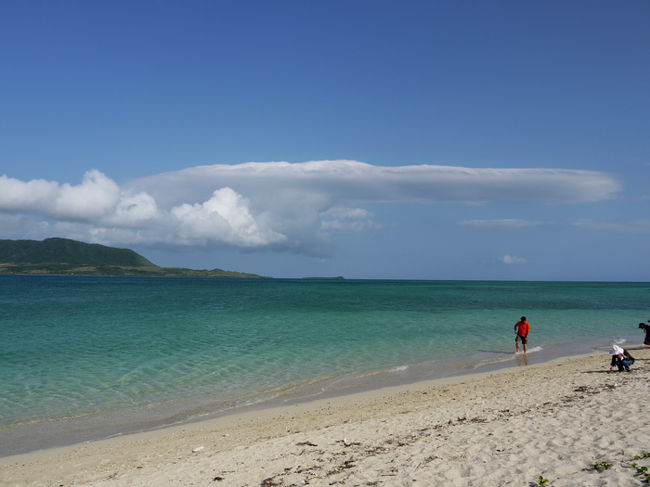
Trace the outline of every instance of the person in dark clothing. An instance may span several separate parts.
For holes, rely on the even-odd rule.
[[[634,362],[635,359],[630,355],[628,351],[617,345],[613,345],[609,353],[612,357],[610,365],[610,372],[614,371],[613,370],[614,366],[617,366],[619,372],[625,370],[625,371],[630,372],[630,367]]]
[[[644,323],[639,323],[639,328],[644,330],[645,334],[644,344],[650,346],[650,325],[648,325]]]

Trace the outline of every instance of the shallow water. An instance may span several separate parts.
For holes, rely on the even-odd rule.
[[[487,367],[515,365],[513,325],[523,313],[531,324],[528,361],[538,361],[563,354],[585,352],[617,342],[642,342],[638,322],[648,318],[650,283],[580,283],[396,281],[238,280],[49,277],[4,277],[0,277],[0,441],[5,454],[154,427],[252,405],[284,402],[471,371]]]

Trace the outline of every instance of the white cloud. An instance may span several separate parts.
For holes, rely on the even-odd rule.
[[[482,204],[493,202],[531,202],[557,204],[594,202],[610,198],[622,187],[612,175],[593,171],[550,169],[481,169],[435,165],[379,166],[348,160],[299,162],[296,163],[279,162],[200,166],[132,181],[127,185],[152,194],[161,205],[174,205],[201,195],[204,199],[217,187],[227,186],[245,195],[254,202],[286,190],[321,196],[337,202],[393,202],[456,203]]]
[[[0,178],[0,211],[14,212],[29,212],[36,211],[45,212],[51,203],[56,197],[59,191],[59,183],[47,181],[40,179],[25,182],[2,175]]]
[[[75,220],[89,220],[106,216],[114,210],[120,199],[120,190],[116,183],[97,170],[87,171],[84,176],[81,184],[74,186],[65,183],[58,189],[58,193],[51,203],[51,214],[56,217]]]
[[[0,211],[23,213],[38,213],[58,219],[71,220],[95,220],[111,213],[120,200],[120,190],[117,184],[98,171],[94,170],[87,172],[84,176],[81,184],[74,186],[67,183],[60,185],[56,182],[41,180],[35,180],[24,182],[4,176],[0,177]]]
[[[373,214],[364,209],[358,208],[348,208],[336,207],[321,213],[321,228],[326,231],[353,231],[357,232],[381,227],[373,222]]]
[[[509,265],[525,264],[526,263],[526,259],[525,258],[508,255],[501,256],[498,260],[504,264]]]
[[[551,169],[480,169],[431,165],[379,166],[348,160],[297,163],[279,162],[201,166],[130,181],[120,186],[101,172],[92,170],[85,174],[81,183],[76,185],[38,179],[25,182],[5,176],[0,176],[0,213],[20,216],[24,236],[42,230],[44,236],[56,235],[113,244],[226,245],[249,249],[270,247],[318,255],[332,232],[358,232],[380,227],[364,206],[372,203],[444,204],[479,204],[511,202],[573,204],[599,201],[613,197],[620,188],[619,182],[610,175],[598,172]],[[466,220],[460,224],[478,226],[530,226],[538,222],[513,219],[498,220]]]
[[[371,213],[365,209],[357,208],[348,208],[334,207],[336,208],[331,208],[321,214],[325,216],[330,216],[335,218],[354,219],[367,219],[371,217]]]
[[[148,193],[122,189],[113,181],[99,171],[93,170],[86,173],[80,185],[60,184],[52,181],[36,180],[24,182],[4,176],[0,177],[0,210],[5,212],[4,220],[13,224],[4,228],[12,233],[33,234],[35,230],[86,240],[110,243],[163,243],[175,245],[193,245],[224,244],[245,247],[259,247],[283,242],[287,237],[266,227],[264,214],[257,221],[250,212],[247,200],[228,187],[215,190],[212,196],[205,201],[196,203],[184,203],[166,210],[159,208],[154,198]],[[39,217],[47,220],[38,221]]]
[[[113,216],[108,220],[116,225],[123,226],[138,225],[156,219],[160,216],[155,199],[146,193],[139,193],[134,195],[123,195],[115,207]]]
[[[520,228],[540,225],[542,223],[538,221],[532,221],[520,219],[487,219],[483,220],[465,220],[460,222],[460,225],[464,226],[485,227],[497,227],[516,228]]]
[[[281,242],[287,240],[285,236],[270,229],[263,229],[254,219],[249,210],[247,201],[230,188],[223,188],[215,191],[210,199],[200,204],[185,204],[172,208],[170,213],[175,222],[181,244],[194,244],[198,242],[222,242],[241,247],[259,247]]]

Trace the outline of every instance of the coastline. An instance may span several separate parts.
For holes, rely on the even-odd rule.
[[[163,427],[250,409],[287,404],[513,365],[512,306],[525,309],[535,316],[533,346],[544,350],[529,354],[531,362],[597,350],[629,338],[623,335],[647,303],[647,285],[607,283],[591,284],[479,282],[361,282],[243,281],[104,279],[54,279],[1,279],[10,319],[3,328],[6,355],[2,370],[2,425],[0,429],[0,455],[11,455]]]
[[[542,476],[551,480],[553,485],[594,485],[594,475],[612,485],[639,485],[639,481],[624,465],[628,457],[649,449],[650,428],[643,414],[650,385],[650,348],[630,347],[637,360],[632,373],[607,374],[609,355],[605,352],[557,359],[524,367],[512,367],[407,384],[283,406],[244,412],[160,429],[30,453],[0,458],[0,482],[4,485],[218,485],[259,485],[266,479],[274,479],[272,485],[348,483],[376,482],[387,485],[422,482],[446,478],[446,485],[469,485],[511,483],[524,486]],[[589,471],[588,466],[604,458],[614,466],[605,472]]]
[[[268,391],[253,399],[245,399],[235,403],[217,403],[211,398],[202,401],[197,399],[178,401],[104,411],[67,418],[34,422],[7,427],[0,431],[1,448],[0,458],[68,446],[84,442],[95,441],[190,424],[233,415],[258,414],[265,410],[322,400],[336,399],[341,396],[371,393],[376,390],[405,387],[415,384],[475,375],[515,367],[540,364],[571,355],[583,355],[607,349],[608,338],[600,337],[588,342],[569,342],[541,347],[533,347],[526,356],[505,350],[491,351],[489,358],[476,356],[414,364],[393,369],[334,376],[296,384],[289,384],[275,391]],[[619,338],[626,344],[631,337]]]

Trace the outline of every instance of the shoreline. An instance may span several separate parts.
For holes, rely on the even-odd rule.
[[[521,307],[536,316],[532,347],[542,345],[543,351],[528,354],[533,364],[543,355],[552,357],[578,353],[618,342],[647,303],[647,285],[538,283],[512,284],[500,282],[355,282],[350,285],[294,282],[219,284],[203,281],[152,282],[99,280],[85,292],[75,278],[52,282],[23,279],[5,282],[9,320],[5,331],[9,339],[2,384],[3,399],[0,455],[8,455],[157,428],[237,412],[251,404],[256,409],[440,377],[515,365],[512,333],[512,306]]]
[[[608,340],[603,337],[587,343],[561,343],[547,348],[535,347],[527,355],[501,352],[506,358],[501,359],[494,357],[486,361],[458,360],[442,369],[436,361],[406,366],[403,370],[387,370],[325,378],[303,384],[287,386],[288,393],[221,409],[209,401],[194,403],[190,406],[184,405],[182,410],[175,408],[176,402],[156,404],[87,414],[78,417],[39,421],[31,424],[9,426],[0,432],[4,445],[12,445],[13,451],[0,452],[0,459],[13,456],[67,447],[86,442],[100,441],[134,434],[138,434],[243,414],[259,414],[265,410],[292,406],[324,400],[335,400],[344,396],[371,393],[377,391],[408,387],[417,384],[477,375],[518,367],[542,364],[570,356],[586,355],[608,348],[604,345]]]
[[[395,458],[409,449],[436,442],[435,433],[445,436],[447,430],[463,430],[470,447],[476,429],[485,424],[496,426],[493,436],[513,427],[508,423],[533,414],[542,414],[538,421],[557,421],[550,411],[589,415],[591,398],[601,400],[590,420],[607,435],[626,430],[637,440],[636,449],[648,448],[649,427],[642,413],[647,401],[650,372],[650,349],[631,345],[630,349],[637,359],[632,374],[607,374],[609,355],[605,352],[559,358],[525,367],[511,367],[395,386],[277,407],[255,410],[148,431],[0,458],[0,483],[8,485],[188,485],[190,479],[196,485],[215,485],[215,479],[221,478],[230,485],[258,485],[265,479],[273,477],[279,486],[307,480],[317,485],[324,479],[349,479],[356,475],[380,479],[389,485],[400,476],[383,478],[379,472],[389,458],[397,465],[405,459]],[[516,432],[528,443],[550,438],[582,435],[585,428],[554,422],[559,431],[543,425],[532,440],[526,426]],[[308,472],[292,465],[276,468],[276,463],[294,461],[296,448],[317,462]],[[615,449],[616,441],[606,437],[607,441],[595,441],[595,452],[581,452],[597,457]],[[439,474],[450,461],[439,462],[425,461],[429,474]],[[338,457],[353,452],[354,463],[336,470]],[[484,445],[474,454],[479,458],[496,454]],[[317,468],[323,455],[329,458],[330,470]],[[621,485],[639,485],[625,482],[625,469],[610,472],[621,476]],[[372,463],[375,457],[385,458],[379,464],[360,468],[362,461]],[[617,406],[616,394],[625,391],[626,402]],[[449,477],[452,486],[454,475],[467,479],[462,470]],[[627,452],[636,443],[625,437]],[[378,448],[372,456],[367,452],[373,444]],[[514,472],[500,472],[509,481]],[[390,438],[402,440],[388,448]],[[550,470],[545,471],[538,474],[550,478]],[[481,435],[479,445],[488,440]]]

